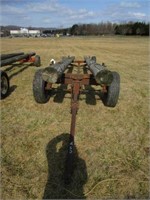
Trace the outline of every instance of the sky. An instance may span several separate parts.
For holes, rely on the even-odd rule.
[[[70,27],[74,24],[91,23],[99,23],[103,22],[122,23],[132,21],[150,22],[150,0],[0,0],[0,25],[16,25],[24,27],[46,27],[65,28]]]

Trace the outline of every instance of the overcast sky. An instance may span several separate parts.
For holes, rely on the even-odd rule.
[[[149,8],[150,4],[150,0],[0,0],[1,4],[1,7],[0,11],[1,15],[0,21],[0,25],[18,25],[24,27],[32,26],[37,27],[54,27],[58,28],[63,27],[69,27],[76,23],[93,23],[108,22],[106,21],[121,23],[119,22],[138,21],[142,21],[147,22],[150,20],[149,16],[150,10]]]

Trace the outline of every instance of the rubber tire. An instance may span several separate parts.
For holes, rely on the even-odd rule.
[[[96,63],[96,56],[92,56],[91,59],[92,60]]]
[[[6,72],[0,70],[0,85],[1,83],[0,88],[1,94],[0,95],[0,99],[3,99],[7,97],[9,93],[10,88],[10,84],[8,76],[6,73]],[[4,93],[2,93],[2,80],[4,77],[7,83],[7,85],[6,92]]]
[[[102,97],[103,104],[108,107],[115,107],[118,101],[120,90],[120,75],[116,72],[112,72],[113,76],[113,80],[110,86],[107,86],[107,93],[104,93]]]
[[[51,97],[50,91],[46,90],[45,89],[47,82],[43,80],[42,75],[42,71],[44,70],[40,69],[42,70],[38,70],[35,74],[33,81],[33,95],[36,102],[39,103],[43,104],[48,102],[50,98],[50,95]]]
[[[35,57],[34,66],[39,67],[41,64],[41,60],[39,55],[36,55]]]

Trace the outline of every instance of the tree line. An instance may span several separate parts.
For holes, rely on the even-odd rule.
[[[114,35],[135,35],[148,36],[149,34],[149,23],[141,22],[134,22],[136,23],[131,22],[122,24],[118,24],[109,22],[106,23],[92,24],[75,24],[70,28],[66,29],[62,29],[63,34],[69,33],[72,35],[80,35],[84,36],[97,35],[105,35],[109,34]]]

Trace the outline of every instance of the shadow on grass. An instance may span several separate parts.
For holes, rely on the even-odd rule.
[[[60,85],[57,89],[56,95],[54,96],[54,100],[53,101],[57,103],[62,103],[64,99],[67,92],[65,90],[67,89],[67,85],[62,85],[64,84]]]
[[[10,87],[6,98],[11,95],[15,90],[17,87],[16,85],[14,85],[10,86]],[[1,100],[4,100],[5,98],[1,98]]]
[[[15,76],[19,74],[28,68],[30,68],[28,67],[32,65],[32,63],[28,63],[30,64],[21,64],[23,65],[18,64],[14,64],[13,63],[12,68],[17,66],[19,70],[11,74],[9,77],[9,81],[10,80]],[[19,69],[19,68],[20,68],[21,69]]]
[[[10,87],[8,95],[8,96],[12,95],[10,94],[13,93],[17,87],[16,85],[14,85],[10,86]]]
[[[100,90],[96,90],[90,85],[86,86],[85,87],[85,91],[84,91],[81,93],[85,95],[85,98],[82,98],[83,101],[85,99],[86,104],[91,105],[96,105],[96,104],[101,102],[99,101],[102,101],[103,96],[103,92]]]
[[[60,135],[59,135],[53,139],[49,142],[46,149],[46,153],[48,164],[48,179],[45,188],[44,192],[43,199],[85,199],[85,197],[83,191],[83,187],[84,185],[87,181],[87,174],[86,165],[85,161],[78,156],[78,154],[76,146],[74,146],[74,161],[72,166],[73,168],[73,173],[72,175],[70,184],[65,185],[65,169],[66,157],[68,149],[69,139],[69,134],[65,133],[64,133]]]
[[[91,85],[87,85],[89,86],[85,86],[85,92],[83,89],[82,94],[86,95],[85,96],[85,98],[81,98],[82,100],[85,99],[86,104],[91,105],[95,105],[97,104],[97,100],[102,100],[103,93],[99,90],[98,91],[94,89]],[[65,95],[69,92],[65,91],[67,90],[67,85],[62,85],[64,84],[60,85],[57,89],[53,90],[53,101],[56,103],[63,103],[63,102],[65,98],[70,98],[71,100],[71,94],[70,92],[70,97],[66,97]],[[98,98],[95,97],[97,96]],[[80,103],[80,98],[79,101]]]
[[[91,86],[89,86],[91,85],[85,86],[85,89],[90,91],[87,93],[86,94],[86,100],[85,98],[86,104],[92,105],[96,105],[96,99],[95,94],[96,96],[94,88]]]

